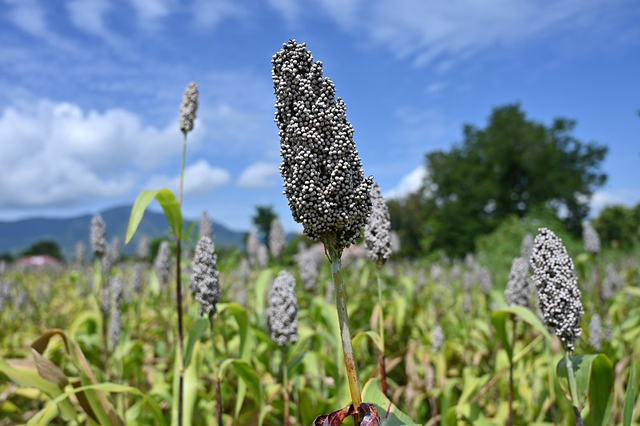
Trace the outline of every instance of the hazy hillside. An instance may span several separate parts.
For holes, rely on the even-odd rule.
[[[83,240],[89,249],[89,229],[92,215],[84,215],[76,217],[61,219],[37,218],[8,222],[0,221],[0,254],[8,252],[16,254],[38,241],[45,239],[56,241],[62,248],[65,258],[70,259],[74,257],[76,241]],[[168,234],[168,222],[162,213],[147,211],[132,242],[124,248],[124,253],[134,253],[139,236],[146,235],[151,239]],[[123,243],[129,218],[131,206],[120,206],[101,212],[106,225],[108,242],[116,235]],[[232,231],[220,224],[214,222],[215,243],[219,246],[235,245],[240,246],[244,232]],[[188,227],[191,221],[187,221],[184,227]]]

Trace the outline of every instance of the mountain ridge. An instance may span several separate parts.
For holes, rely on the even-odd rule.
[[[36,242],[43,240],[52,240],[59,244],[65,258],[69,260],[75,258],[75,249],[77,241],[83,241],[89,251],[89,232],[90,224],[93,214],[84,214],[67,218],[31,218],[14,221],[0,221],[0,254],[5,253],[18,254]],[[151,239],[159,237],[169,237],[169,225],[164,214],[147,209],[135,235],[130,243],[123,247],[123,252],[127,254],[133,254],[140,236],[145,235]],[[108,243],[114,237],[118,237],[123,245],[132,206],[123,205],[110,208],[100,212],[105,222]],[[234,231],[219,223],[213,221],[214,240],[217,246],[242,246],[242,239],[245,233],[241,231]],[[185,219],[185,230],[195,221],[197,229],[198,220],[191,220]]]

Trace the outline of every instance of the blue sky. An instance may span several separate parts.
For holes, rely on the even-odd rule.
[[[373,175],[387,197],[399,196],[415,189],[424,175],[424,154],[460,142],[464,122],[483,127],[493,108],[518,101],[529,118],[548,124],[558,116],[577,120],[576,137],[605,144],[611,148],[603,167],[610,180],[591,202],[595,210],[612,203],[635,204],[640,200],[640,2],[625,0],[498,0],[472,1],[392,0],[248,0],[0,0],[0,219],[7,220],[38,216],[64,217],[133,202],[140,190],[168,186],[176,189],[182,144],[177,115],[186,84],[196,80],[200,89],[200,109],[187,149],[184,214],[195,219],[205,208],[213,219],[239,231],[249,229],[255,205],[272,204],[289,231],[301,229],[291,219],[277,169],[280,163],[270,59],[289,38],[304,42],[336,85],[338,95],[345,100],[366,175]]]

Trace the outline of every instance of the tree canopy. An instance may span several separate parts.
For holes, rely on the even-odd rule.
[[[59,260],[63,260],[62,253],[60,247],[57,242],[50,240],[42,240],[35,243],[21,253],[23,256],[40,255],[48,255],[54,258]]]
[[[607,177],[600,169],[608,148],[593,142],[583,142],[573,136],[576,121],[558,117],[548,126],[527,118],[518,103],[494,108],[484,129],[467,124],[463,128],[463,141],[447,151],[435,151],[426,155],[427,178],[422,192],[428,198],[423,202],[427,217],[429,250],[443,249],[449,254],[460,255],[473,250],[476,237],[493,231],[509,215],[525,216],[535,208],[550,208],[564,223],[571,232],[578,234],[589,209],[588,203],[594,191],[605,183]]]
[[[272,220],[278,217],[271,205],[257,205],[256,208],[256,212],[252,219],[253,223],[258,230],[259,236],[263,243],[268,244],[268,237],[271,226]]]

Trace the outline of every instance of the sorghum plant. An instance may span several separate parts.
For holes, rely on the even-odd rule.
[[[274,218],[271,224],[268,237],[269,241],[269,248],[271,255],[275,258],[281,258],[285,245],[285,232],[281,222],[278,218]]]
[[[576,382],[572,362],[572,355],[575,349],[575,341],[582,333],[580,321],[584,312],[581,300],[581,294],[577,284],[577,278],[574,272],[574,264],[560,238],[547,228],[540,228],[538,234],[535,238],[531,262],[534,272],[533,278],[538,294],[539,308],[542,315],[542,320],[549,330],[557,335],[562,342],[565,350],[565,360],[567,368],[571,398],[576,418],[580,419]]]
[[[271,340],[278,344],[283,350],[281,367],[283,384],[284,400],[284,424],[288,426],[289,422],[288,369],[287,368],[288,346],[298,341],[298,305],[295,290],[296,280],[288,271],[282,270],[272,283],[268,296],[269,306],[266,311],[267,325]]]
[[[353,128],[346,118],[346,106],[342,99],[335,97],[336,91],[332,80],[323,76],[322,63],[314,61],[305,44],[300,44],[291,39],[272,59],[272,73],[277,111],[275,117],[279,130],[282,160],[280,172],[284,180],[284,192],[295,221],[302,224],[305,235],[312,239],[322,241],[331,266],[336,293],[336,300],[349,386],[357,424],[363,419],[361,398],[346,309],[346,293],[342,277],[341,257],[344,249],[355,242],[366,224],[371,208],[370,194],[373,178],[365,178],[353,138]]]
[[[206,235],[202,235],[199,239],[196,248],[193,262],[190,287],[195,299],[200,303],[201,307],[200,314],[203,316],[208,315],[211,336],[212,354],[214,369],[213,374],[216,392],[216,410],[218,425],[222,425],[222,403],[220,389],[220,380],[217,373],[214,327],[214,316],[217,311],[216,305],[220,300],[219,273],[217,269],[217,257],[214,244],[211,238]]]
[[[213,242],[214,237],[213,230],[213,226],[210,218],[207,211],[205,210],[201,213],[201,218],[199,224],[199,234],[200,238],[204,236],[208,236]]]
[[[371,196],[372,208],[367,225],[365,227],[365,238],[364,242],[368,257],[376,263],[377,269],[377,285],[378,289],[379,319],[380,352],[379,359],[381,383],[383,393],[386,395],[385,343],[384,334],[384,323],[381,270],[384,265],[391,255],[391,239],[390,237],[391,225],[390,215],[385,201],[377,184],[373,184],[370,195]]]

